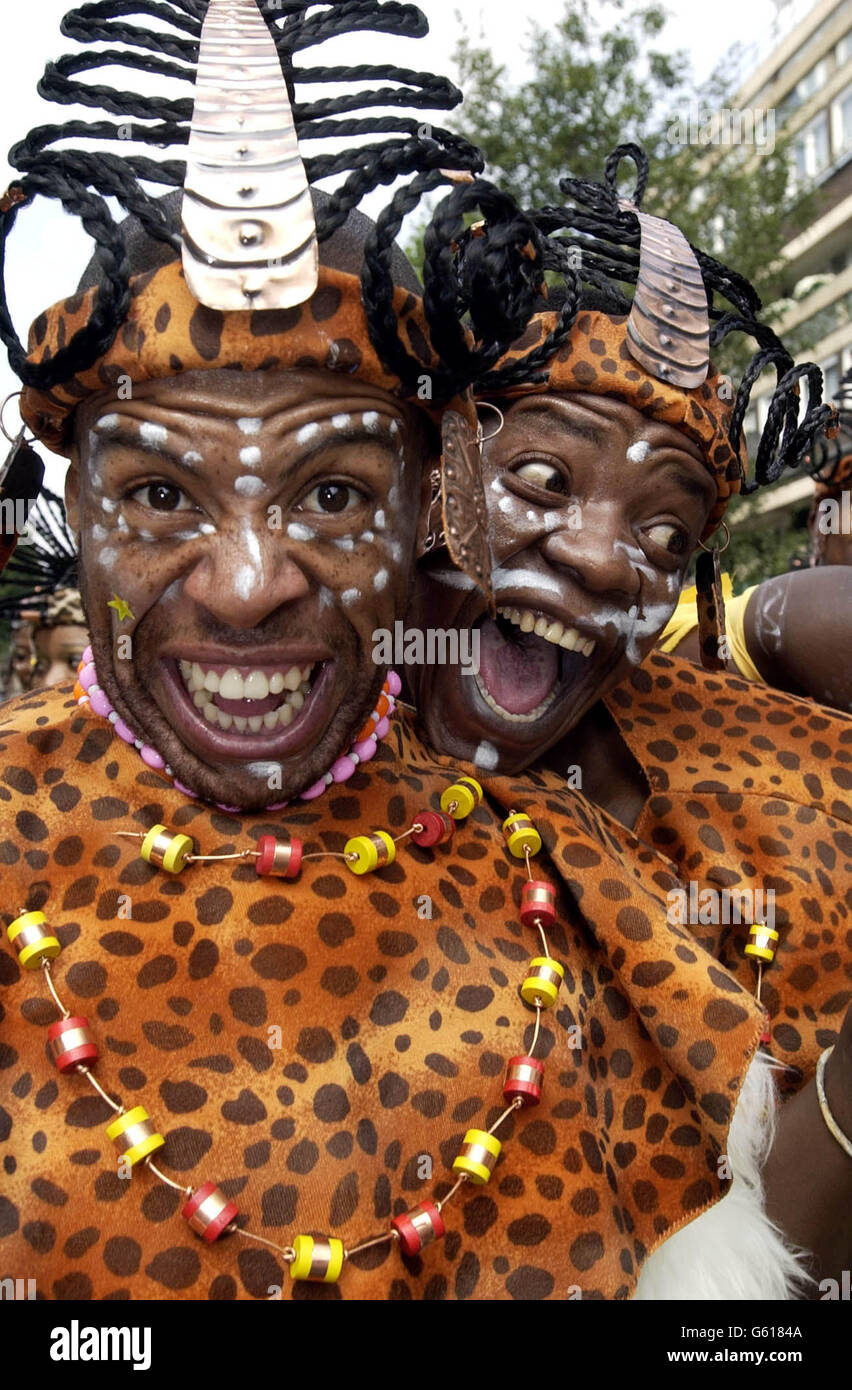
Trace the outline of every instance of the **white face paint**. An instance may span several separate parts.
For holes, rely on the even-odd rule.
[[[370,432],[377,432],[379,417],[377,413],[373,411],[363,412],[362,419],[363,428]]]
[[[389,543],[388,548],[395,564],[400,564],[403,557],[403,547],[402,542],[394,540]]]
[[[120,421],[117,413],[109,413],[99,418],[94,427],[97,431],[106,432],[112,432],[118,428]]]
[[[307,443],[319,433],[319,424],[312,422],[300,428],[296,436],[296,441],[299,446],[303,445]]]
[[[392,419],[390,423],[389,430],[391,435],[396,437],[400,432],[400,425],[397,419]]]
[[[348,429],[351,425],[351,416],[347,413],[334,414],[331,418],[331,423],[333,427],[339,430]]]
[[[214,534],[216,530],[215,526],[209,522],[202,522],[199,526],[199,532],[204,535]]]
[[[617,539],[613,544],[613,549],[627,556],[636,571],[651,582],[656,582],[659,573],[649,563],[645,554],[639,547]]]
[[[497,765],[499,756],[497,750],[494,745],[487,741],[482,741],[479,744],[474,755],[474,765],[489,770],[494,769]]]
[[[185,463],[190,464],[201,464],[203,461],[201,454],[193,450],[189,450],[182,456]]]
[[[286,528],[286,534],[291,539],[299,541],[308,541],[314,539],[316,534],[312,529],[300,523],[290,523]]]
[[[373,522],[375,529],[380,530],[385,529],[386,523],[385,514],[382,509],[379,509],[374,513]]]
[[[361,591],[357,588],[351,588],[344,591],[341,595],[341,600],[343,604],[349,606],[361,599]]]
[[[490,483],[490,488],[494,493],[499,495],[504,493],[505,490],[501,481],[497,478],[493,478]]]
[[[539,573],[519,568],[506,568],[502,566],[498,566],[493,569],[492,577],[495,587],[504,584],[513,588],[530,591],[539,594],[546,592],[559,598],[562,594],[562,585],[555,579],[545,573]]]
[[[242,535],[245,549],[249,557],[249,563],[240,567],[235,577],[235,588],[240,597],[246,599],[254,590],[262,587],[264,578],[260,544],[248,518],[242,518]]]
[[[103,511],[109,514],[115,513],[118,504],[110,499],[103,497],[100,504]]]
[[[372,543],[375,538],[373,532],[368,530],[362,533],[358,538],[359,542]]]
[[[337,548],[347,552],[352,552],[354,549],[354,539],[350,536],[342,536],[344,537],[334,538],[332,542]]]
[[[110,568],[115,562],[117,558],[117,550],[106,547],[100,550],[97,555],[97,561],[103,568]]]
[[[100,542],[104,541],[107,537],[109,531],[103,526],[95,523],[92,527],[91,533],[94,540]]]
[[[266,485],[262,479],[251,475],[245,475],[237,478],[234,484],[234,489],[237,494],[244,496],[257,496],[266,491]]]
[[[388,581],[388,573],[386,569],[382,568],[376,572],[373,581],[373,586],[375,591],[379,592],[385,589]]]
[[[505,514],[512,510],[513,504],[513,499],[508,496],[502,496],[498,503],[499,510]]]
[[[430,570],[430,578],[449,587],[460,589],[471,589],[475,587],[474,581],[465,574],[454,569],[447,568]]]
[[[244,417],[238,419],[236,423],[241,433],[248,435],[255,435],[259,433],[262,425],[262,419],[255,417]]]
[[[257,446],[253,445],[241,448],[239,452],[239,458],[241,463],[247,467],[256,467],[261,461],[261,449]]]
[[[165,443],[168,436],[168,432],[166,428],[160,424],[148,421],[142,421],[139,427],[140,438],[146,443],[155,447]]]
[[[237,571],[234,582],[236,591],[240,598],[244,599],[248,599],[252,592],[256,575],[253,566],[243,566]]]
[[[318,592],[318,601],[321,610],[333,606],[334,602],[334,595],[326,586],[321,585]]]
[[[635,442],[627,448],[626,453],[627,460],[638,463],[644,462],[651,450],[651,446],[649,442],[644,440],[640,440]]]

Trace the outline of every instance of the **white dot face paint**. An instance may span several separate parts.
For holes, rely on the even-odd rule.
[[[340,413],[331,417],[331,422],[333,427],[339,430],[349,429],[351,422],[351,416],[347,413]]]
[[[108,530],[104,526],[97,524],[93,524],[91,532],[93,539],[99,542],[105,540],[108,534]]]
[[[239,458],[241,463],[247,467],[256,467],[261,461],[261,451],[259,447],[253,445],[241,448],[239,452]]]
[[[266,485],[262,479],[251,475],[245,475],[237,478],[234,484],[234,490],[238,495],[250,497],[257,496],[266,491]]]
[[[140,423],[139,431],[141,439],[146,443],[152,446],[157,446],[165,443],[168,436],[167,428],[157,423],[148,421],[144,421]]]
[[[199,532],[204,535],[210,535],[215,533],[216,528],[211,522],[202,522],[199,526]]]
[[[363,412],[362,419],[363,428],[372,433],[377,432],[379,417],[376,411]]]
[[[361,591],[357,588],[351,588],[342,592],[341,600],[345,606],[350,606],[361,599]]]
[[[115,512],[118,504],[110,499],[106,498],[102,498],[100,505],[101,505],[102,510],[108,514],[111,514]]]
[[[373,543],[375,539],[374,532],[367,530],[358,537],[359,542],[369,543]]]
[[[374,514],[373,523],[376,530],[381,530],[385,529],[386,523],[385,514],[382,509],[378,509]]]
[[[244,417],[237,420],[237,426],[241,433],[248,435],[257,435],[260,431],[262,424],[262,419],[255,417]]]
[[[243,566],[237,571],[234,581],[234,586],[239,597],[243,599],[248,599],[252,592],[255,579],[255,569],[251,566]]]
[[[189,450],[182,456],[185,463],[190,464],[201,464],[203,461],[201,454],[193,450]]]
[[[286,534],[291,539],[299,541],[308,541],[314,539],[316,534],[312,529],[300,523],[289,523],[286,528]]]
[[[313,422],[300,428],[296,436],[296,443],[301,446],[307,443],[319,433],[319,425]]]
[[[493,744],[487,741],[483,740],[478,746],[474,755],[474,765],[489,770],[494,769],[497,765],[499,755],[497,750]]]
[[[399,423],[396,419],[392,419],[390,423],[389,429],[391,436],[397,436],[400,432],[400,427]]]
[[[499,499],[498,506],[499,510],[505,514],[512,510],[513,506],[513,499],[508,496],[504,496]]]
[[[339,538],[335,538],[332,543],[338,548],[346,552],[352,552],[354,549],[354,539],[350,536],[344,536]]]
[[[489,485],[491,490],[496,494],[502,494],[505,490],[501,482],[498,478],[493,478]]]
[[[376,592],[380,592],[384,590],[388,581],[388,571],[383,568],[376,572],[373,581],[373,586]]]
[[[111,548],[105,547],[98,552],[97,559],[98,564],[104,568],[111,568],[117,560],[117,551]]]
[[[95,429],[104,432],[110,432],[116,430],[120,423],[118,414],[114,413],[110,413],[103,416],[96,422]]]
[[[639,440],[630,445],[626,451],[626,457],[628,461],[639,463],[644,462],[651,450],[651,446],[649,442],[644,440]]]

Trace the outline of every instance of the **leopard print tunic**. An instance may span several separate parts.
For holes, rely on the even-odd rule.
[[[340,1236],[348,1246],[386,1227],[390,1215],[449,1189],[448,1169],[468,1125],[486,1128],[498,1117],[505,1060],[532,1044],[532,1019],[517,995],[526,960],[540,949],[517,915],[524,867],[506,851],[499,824],[510,808],[527,811],[545,839],[533,871],[557,885],[558,922],[548,937],[567,970],[559,1002],[545,1017],[538,1053],[546,1065],[542,1104],[513,1116],[500,1132],[505,1148],[488,1187],[463,1189],[445,1210],[447,1236],[413,1259],[383,1244],[354,1257],[338,1285],[291,1284],[277,1254],[231,1235],[207,1247],[180,1220],[181,1197],[144,1170],[123,1181],[105,1127],[111,1112],[80,1078],[59,1076],[46,1053],[45,1028],[57,1016],[39,976],[20,970],[5,939],[0,956],[3,1093],[1,1117],[0,1277],[35,1277],[39,1295],[51,1298],[267,1298],[398,1299],[627,1299],[649,1251],[725,1193],[717,1169],[737,1095],[762,1027],[748,969],[738,978],[716,960],[730,945],[666,922],[666,896],[698,854],[680,821],[692,816],[708,869],[749,853],[765,831],[813,866],[808,882],[791,874],[790,920],[811,969],[814,953],[793,897],[814,899],[828,924],[843,910],[817,845],[832,846],[840,869],[849,832],[798,781],[769,789],[775,766],[748,749],[755,785],[747,828],[713,815],[721,845],[704,841],[710,818],[687,808],[688,764],[669,765],[659,750],[649,771],[658,806],[639,839],[548,775],[482,778],[487,799],[438,851],[401,846],[396,864],[360,879],[333,860],[310,860],[297,883],[258,878],[250,863],[195,864],[176,879],[152,868],[114,831],[162,822],[195,836],[201,852],[224,853],[286,826],[310,849],[339,851],[350,834],[377,826],[399,833],[463,768],[429,752],[401,719],[372,763],[321,800],[271,816],[232,817],[186,801],[61,688],[20,698],[0,710],[0,884],[4,908],[43,908],[64,945],[54,972],[68,1006],[89,1016],[101,1047],[97,1077],[130,1104],[144,1103],[167,1138],[159,1166],[181,1184],[216,1180],[257,1232],[285,1245],[299,1231]],[[659,656],[610,702],[626,728],[653,716],[661,749],[717,711],[711,736],[725,746],[745,683],[706,676],[687,663]],[[819,1020],[790,1054],[810,1069],[812,1049],[838,1023],[835,971],[824,961],[807,998]],[[832,764],[852,722],[767,691],[792,724],[776,721],[779,755],[811,718],[827,720]],[[729,794],[695,789],[696,801]],[[791,990],[806,982],[791,968]]]

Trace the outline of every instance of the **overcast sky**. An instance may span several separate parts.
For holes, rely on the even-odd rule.
[[[396,63],[453,75],[452,54],[462,23],[474,38],[482,34],[498,60],[506,65],[511,78],[523,76],[525,36],[531,17],[542,23],[560,12],[558,0],[418,0],[430,23],[430,35],[422,40],[401,40],[365,35],[346,38],[323,50],[325,62],[378,62],[382,47],[391,49]],[[25,342],[28,325],[39,311],[72,292],[91,251],[91,244],[77,220],[67,217],[57,206],[42,201],[22,211],[8,245],[7,292],[18,334]],[[0,53],[3,147],[2,188],[13,175],[5,161],[6,148],[36,124],[67,120],[70,109],[41,101],[34,90],[46,61],[76,47],[59,33],[59,20],[69,7],[69,0],[33,0],[13,5],[3,0],[4,41]],[[688,51],[697,80],[702,81],[733,43],[766,43],[774,12],[773,0],[717,0],[709,7],[694,0],[669,0],[670,19],[662,40],[655,46]],[[0,347],[0,401],[19,386]],[[7,424],[18,424],[14,402],[6,412]],[[52,465],[48,480],[57,487],[60,475]],[[136,76],[125,70],[124,82],[129,86]],[[441,118],[452,128],[452,114]]]

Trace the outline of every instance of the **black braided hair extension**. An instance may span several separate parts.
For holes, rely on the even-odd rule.
[[[516,212],[515,225],[525,226],[532,222],[547,242],[541,265],[563,270],[566,287],[556,326],[547,339],[518,360],[478,376],[477,390],[491,400],[513,386],[542,380],[547,363],[571,331],[580,308],[593,297],[609,313],[629,313],[631,301],[621,286],[636,284],[638,278],[640,229],[636,214],[648,184],[649,163],[645,152],[635,144],[624,144],[607,158],[603,183],[565,176],[559,186],[571,201],[564,207],[549,205],[534,211]],[[708,297],[711,348],[717,346],[732,332],[746,333],[758,345],[736,393],[729,434],[732,447],[738,449],[753,386],[767,366],[775,367],[776,383],[754,462],[751,481],[743,480],[744,494],[775,481],[785,469],[798,466],[806,449],[833,421],[833,409],[822,401],[822,374],[812,362],[797,366],[773,329],[756,318],[762,303],[749,281],[703,250],[693,247]],[[483,315],[494,314],[493,300],[499,298],[518,308],[520,318],[529,306],[526,276],[514,300],[503,285],[505,276],[511,281],[512,269],[505,260],[505,233],[495,238],[496,261],[490,278],[465,275],[462,257],[447,254],[447,223],[452,233],[451,217],[439,207],[427,236],[438,243],[432,265],[446,280],[441,290],[443,309],[451,309],[453,293],[464,302],[472,325]],[[617,182],[619,163],[626,157],[636,165],[636,185],[630,197],[619,196]],[[469,230],[462,240],[465,255],[471,245],[480,245],[482,264],[489,265],[490,224],[474,242]],[[807,381],[807,408],[799,422],[801,379]],[[477,293],[484,301],[482,309],[472,298]],[[532,312],[548,307],[539,301]]]
[[[70,139],[151,146],[162,151],[188,143],[194,98],[147,96],[88,80],[84,76],[111,67],[142,71],[194,85],[200,35],[209,0],[96,0],[69,10],[61,22],[61,32],[81,45],[108,44],[106,48],[73,52],[48,63],[37,89],[46,100],[98,109],[117,118],[40,125],[13,146],[8,158],[21,177],[11,185],[8,209],[0,213],[0,332],[13,368],[25,384],[43,390],[91,366],[109,347],[129,305],[128,267],[116,225],[103,198],[112,197],[153,236],[179,249],[180,239],[143,183],[182,187],[186,162],[113,152],[69,150],[61,146]],[[317,240],[330,238],[369,191],[407,175],[416,176],[409,188],[424,186],[417,179],[439,169],[470,173],[482,169],[482,154],[461,136],[411,118],[410,111],[453,109],[462,95],[448,79],[391,63],[297,66],[294,57],[328,40],[362,31],[416,38],[428,33],[428,23],[418,5],[390,0],[256,0],[276,44],[300,142],[335,139],[335,152],[303,155],[309,183],[335,177],[340,181],[316,213]],[[102,273],[93,319],[61,351],[37,366],[30,365],[10,319],[5,284],[5,243],[21,207],[39,195],[58,200],[67,211],[80,216],[95,245]],[[298,86],[327,82],[342,86],[333,95],[308,102],[297,101]],[[399,114],[356,116],[372,107],[400,108]],[[147,16],[168,28],[148,29],[130,20]],[[370,133],[387,137],[381,143],[361,144],[359,138]],[[372,84],[359,92],[344,84]]]
[[[3,594],[0,600],[0,621],[16,621],[22,608],[43,612],[59,588],[77,588],[77,555],[73,536],[69,528],[62,498],[43,487],[40,495],[29,511],[27,528],[32,543],[18,545],[3,574]]]
[[[814,481],[830,488],[835,485],[835,474],[842,460],[852,453],[852,365],[842,378],[834,395],[833,403],[837,412],[836,431],[832,436],[814,439],[804,459],[804,464]],[[836,484],[842,488],[850,486],[847,478]]]

